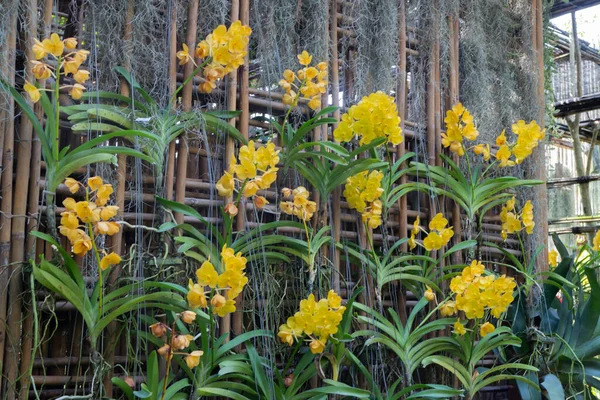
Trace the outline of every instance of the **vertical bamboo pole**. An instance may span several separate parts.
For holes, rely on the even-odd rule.
[[[25,232],[26,228],[27,198],[29,186],[33,127],[31,121],[23,115],[20,120],[19,140],[17,148],[17,157],[16,176],[14,189],[12,230],[11,239],[11,264],[10,269],[7,338],[5,353],[7,388],[6,399],[11,400],[16,399],[16,389],[18,381],[21,329],[21,299],[22,285],[21,276],[25,253]],[[37,33],[37,0],[29,0],[25,15],[25,23],[27,28],[23,31],[26,61],[25,66],[25,79],[31,82],[35,79],[32,72],[32,65],[31,61],[36,59],[32,49]]]
[[[189,155],[187,145],[186,133],[180,137],[177,155],[177,172],[175,194],[175,200],[180,203],[183,203],[185,199],[185,193],[188,161]],[[188,7],[186,43],[190,51],[194,51],[196,42],[199,0],[190,0]],[[184,111],[191,111],[192,107],[192,100],[193,78],[182,88],[182,101]],[[184,67],[184,80],[188,78],[193,73],[194,67],[193,63],[188,62]],[[183,222],[183,214],[179,213],[175,213],[175,218],[178,224]]]
[[[438,8],[439,6],[439,1],[435,0],[434,5],[435,11],[433,15],[434,21],[433,31],[435,32],[435,37],[433,47],[434,54],[433,55],[434,86],[435,92],[434,102],[435,134],[435,145],[436,165],[441,165],[441,117],[441,107],[440,62],[440,16]]]
[[[406,107],[407,60],[406,46],[407,42],[406,15],[406,0],[399,0],[398,24],[399,28],[399,59],[398,78],[396,94],[396,101],[399,115],[401,119],[401,128],[405,129]],[[399,215],[398,221],[399,225],[398,237],[403,239],[407,234],[407,208],[408,208],[406,196],[402,196],[398,201]],[[398,299],[399,301],[398,308],[401,320],[406,321],[407,316],[405,292],[401,284],[398,284]],[[402,157],[405,153],[407,144],[406,141],[397,146],[396,154],[398,158]],[[404,252],[408,250],[406,242],[401,245],[400,250]],[[406,175],[402,175],[400,184],[407,183]]]
[[[170,23],[169,64],[169,98],[175,92],[177,84],[177,60],[176,56],[177,48],[177,2],[172,2],[170,13]],[[172,200],[173,196],[173,190],[175,167],[176,144],[175,140],[169,144],[165,184],[165,196],[168,200]],[[177,107],[175,103],[173,107]]]
[[[230,111],[235,111],[237,106],[237,94],[238,70],[232,72],[228,75],[227,84],[227,109]],[[241,315],[240,304],[242,298],[242,294],[235,300],[238,307],[233,317],[228,314],[221,319],[220,330],[221,335],[231,332],[231,320],[236,318],[238,314]],[[232,161],[235,157],[234,150],[235,144],[233,138],[227,137],[226,142],[223,166],[224,170],[227,170]],[[230,17],[232,23],[240,19],[240,0],[232,0]],[[236,219],[236,230],[241,226],[242,230],[246,213],[244,207],[240,207]],[[229,125],[236,126],[236,118],[233,118],[229,120]],[[233,197],[225,199],[224,204],[232,203]],[[227,341],[231,338],[227,336]]]
[[[249,56],[246,55],[244,63],[239,69],[239,110],[241,113],[239,117],[239,131],[245,139],[249,139]],[[237,310],[231,317],[231,330],[235,336],[242,334],[243,320],[243,299],[241,293],[236,300]],[[243,25],[250,25],[250,5],[249,0],[239,0],[239,17]],[[239,212],[236,223],[238,232],[244,230],[244,226],[246,215],[246,208],[242,199],[242,205]]]
[[[0,282],[7,282],[10,276],[8,266],[10,262],[11,239],[13,187],[14,141],[14,102],[11,97],[7,95],[7,105],[5,111],[6,121],[4,127],[4,143],[2,159],[3,163],[1,187],[2,198],[0,204],[1,211],[0,216],[0,246],[0,267]],[[14,68],[16,52],[17,19],[16,0],[11,15],[7,38],[7,45],[3,52],[6,58],[3,64],[4,69],[3,74],[7,76],[9,85],[14,86],[15,81]],[[6,321],[8,297],[8,285],[0,285],[0,396],[4,395],[4,358],[6,339]]]
[[[459,27],[458,10],[455,10],[448,18],[448,23],[450,32],[449,41],[449,63],[450,67],[449,86],[448,94],[449,104],[446,104],[446,108],[449,109],[459,101]],[[455,244],[459,243],[462,239],[461,214],[461,210],[457,203],[453,202],[452,209],[452,225],[455,232],[454,239]],[[461,252],[455,252],[453,256],[454,263],[458,264],[462,262],[462,256]],[[459,160],[456,155],[453,160],[458,164]]]
[[[339,58],[338,47],[339,43],[337,31],[338,26],[337,17],[337,12],[338,4],[337,0],[331,0],[329,13],[330,21],[329,25],[330,35],[330,75],[332,102],[334,106],[339,107]],[[338,205],[341,200],[341,188],[336,188],[333,193],[332,202],[333,206],[332,211],[333,237],[335,243],[339,243],[341,238],[341,209]],[[340,250],[334,246],[333,259],[333,273],[331,283],[332,289],[339,293],[340,291]],[[339,109],[333,113],[333,117],[339,122],[340,117]],[[337,122],[333,126],[334,130],[337,126]]]
[[[106,338],[106,345],[104,351],[104,357],[105,361],[110,367],[104,377],[104,383],[105,395],[112,398],[113,392],[112,378],[113,376],[115,351],[118,341],[118,331],[116,321],[112,321],[107,327]],[[118,158],[116,194],[115,195],[116,204],[119,208],[118,215],[122,215],[125,205],[125,192],[127,156],[119,153]],[[124,24],[123,39],[125,45],[126,53],[123,62],[123,66],[127,71],[131,71],[130,55],[128,50],[133,37],[134,0],[128,0],[128,6]],[[112,236],[110,242],[112,246],[112,251],[120,256],[123,252],[123,229],[121,228],[116,234]],[[118,277],[122,269],[120,265],[110,270],[107,281],[107,288],[112,289],[116,286]],[[120,95],[130,97],[130,89],[129,85],[125,79],[121,77],[120,86]]]
[[[27,238],[25,250],[27,259],[31,259],[35,258],[36,238],[28,233],[39,228],[39,221],[40,217],[39,208],[40,193],[39,180],[41,172],[41,143],[37,134],[33,139],[32,147],[29,186],[28,214],[30,217],[27,227]],[[36,305],[24,303],[25,310],[24,313],[26,315],[23,324],[23,334],[21,347],[20,380],[20,386],[19,399],[24,400],[28,399],[30,380],[29,372],[33,356],[32,350],[33,336],[34,334],[33,329],[34,325],[32,308]],[[53,0],[45,0],[43,14],[43,28],[44,38],[50,35],[52,19],[53,4]],[[37,104],[36,112],[38,118],[43,116],[43,111],[40,105]],[[45,81],[41,81],[40,86],[45,87]]]
[[[543,32],[544,28],[543,13],[543,4],[542,0],[534,0],[532,9],[534,22],[534,47],[536,55],[538,71],[537,92],[538,118],[539,123],[543,128],[545,115],[544,70],[544,45]],[[538,243],[542,243],[548,249],[548,201],[547,186],[543,184],[534,187],[534,194],[537,201],[536,213],[534,213],[535,229],[535,233]],[[534,150],[533,154],[532,161],[535,166],[534,172],[535,178],[546,181],[545,141],[540,146]],[[536,262],[537,271],[547,271],[548,265],[546,257],[537,257]]]

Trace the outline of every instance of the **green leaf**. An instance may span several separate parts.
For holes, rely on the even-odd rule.
[[[121,390],[126,396],[128,400],[134,400],[134,392],[132,388],[123,380],[119,378],[115,377],[111,378],[111,382]]]
[[[80,132],[97,131],[107,133],[119,132],[122,128],[118,126],[106,123],[96,122],[92,122],[86,121],[88,122],[80,122],[72,125],[71,130],[74,132]]]
[[[219,388],[211,387],[205,387],[207,386],[197,389],[197,394],[211,397],[214,396],[221,396],[229,399],[236,400],[250,400],[249,398],[242,395],[233,391]]]
[[[565,395],[563,387],[559,379],[555,375],[551,374],[547,374],[542,378],[541,385],[546,391],[546,395],[549,400],[560,400],[565,399]]]
[[[246,332],[234,338],[218,348],[215,352],[215,359],[218,359],[223,356],[237,346],[253,338],[264,336],[265,337],[272,337],[273,333],[268,330],[251,330],[253,331]]]

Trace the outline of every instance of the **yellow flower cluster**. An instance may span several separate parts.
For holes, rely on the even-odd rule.
[[[347,113],[343,114],[341,121],[338,125],[333,134],[336,141],[343,142],[350,142],[356,135],[360,137],[359,145],[369,144],[373,140],[382,137],[386,137],[388,143],[395,145],[401,144],[404,140],[400,124],[401,120],[399,116],[394,98],[380,91],[378,91],[362,98],[358,104],[351,106]]]
[[[438,250],[447,245],[454,234],[452,227],[447,227],[448,221],[443,215],[442,213],[437,213],[429,224],[430,231],[427,236],[423,241],[423,246],[427,251]],[[411,233],[411,237],[415,240],[413,234],[416,235],[415,231],[418,232],[418,220],[415,225],[416,225]]]
[[[523,207],[520,215],[516,213],[515,204],[515,199],[513,198],[503,206],[500,214],[500,218],[502,223],[502,228],[501,235],[504,240],[506,240],[508,234],[512,234],[521,231],[524,227],[527,234],[532,234],[535,224],[533,220],[533,206],[530,200],[527,201]]]
[[[196,272],[197,280],[196,284],[190,279],[189,281],[187,298],[189,306],[194,309],[208,307],[208,302],[206,296],[207,291],[204,289],[208,286],[211,290],[207,292],[213,295],[210,301],[213,313],[221,317],[233,312],[236,310],[235,299],[242,291],[248,281],[244,271],[247,260],[239,253],[235,254],[233,249],[224,246],[221,252],[221,265],[224,266],[224,270],[220,275],[216,270],[214,266],[209,261],[205,261]]]
[[[225,25],[220,25],[202,41],[197,46],[194,52],[194,57],[198,59],[205,59],[210,57],[209,61],[203,69],[203,82],[199,85],[199,90],[204,93],[211,93],[216,87],[216,82],[243,64],[248,51],[249,38],[252,32],[251,27],[242,24],[239,20],[232,23],[228,30]],[[183,65],[189,62],[194,62],[193,58],[186,44],[182,44],[183,50],[179,51],[176,55],[179,60],[179,64]]]
[[[313,57],[305,50],[298,56],[299,63],[304,66],[295,73],[292,70],[286,69],[283,74],[283,79],[279,80],[279,84],[285,92],[282,102],[295,108],[300,98],[309,100],[308,105],[313,111],[321,107],[321,95],[326,94],[328,82],[327,79],[328,74],[327,69],[327,63],[321,62],[314,66],[310,66]]]
[[[190,345],[194,338],[192,335],[186,334],[177,334],[163,322],[158,322],[149,326],[149,327],[153,336],[160,338],[164,336],[169,331],[171,331],[171,336],[169,344],[165,344],[156,352],[161,356],[166,358],[169,363],[174,355],[183,355],[187,366],[191,369],[199,365],[201,356],[203,355],[203,351],[199,350],[192,351],[189,353],[179,352],[185,349]],[[188,310],[178,315],[182,321],[188,324],[195,322],[196,318],[196,313]]]
[[[35,78],[41,80],[45,80],[52,76],[59,79],[61,74],[66,75],[71,74],[76,83],[65,87],[70,87],[69,95],[76,100],[80,99],[85,89],[84,83],[88,80],[90,75],[89,71],[78,68],[86,61],[89,51],[85,50],[76,50],[77,44],[77,39],[73,38],[69,38],[61,40],[58,34],[54,33],[49,37],[40,42],[36,38],[32,47],[36,60],[32,62],[33,66],[32,71]],[[26,81],[24,87],[32,102],[35,103],[39,100],[41,96],[40,89],[33,84]],[[58,71],[52,66],[42,60],[49,55],[53,56],[58,62]],[[63,56],[66,48],[67,54]]]
[[[71,197],[66,198],[63,203],[67,211],[61,213],[61,224],[59,228],[60,233],[69,239],[74,254],[82,256],[94,248],[93,241],[93,235],[107,235],[111,236],[120,231],[120,225],[110,220],[117,214],[119,207],[111,205],[106,205],[113,192],[112,185],[103,183],[100,177],[96,176],[89,179],[85,187],[75,179],[67,178],[65,184],[73,194],[77,193],[82,186],[86,193],[86,200],[77,202]],[[100,268],[104,270],[121,262],[119,255],[111,253],[104,256],[100,262]]]
[[[347,200],[351,208],[356,210],[362,214],[362,221],[367,223],[370,229],[374,229],[380,226],[382,222],[381,218],[382,212],[382,203],[379,199],[384,190],[381,187],[381,181],[383,177],[383,173],[379,171],[374,170],[370,172],[363,171],[347,179],[343,194]]]
[[[593,250],[598,251],[600,251],[600,231],[598,231],[593,239],[593,244],[592,246]]]
[[[304,186],[300,186],[293,190],[285,187],[282,191],[285,198],[292,196],[292,201],[285,201],[280,203],[280,208],[283,213],[290,215],[294,215],[303,221],[307,221],[311,219],[316,210],[316,202],[309,200],[310,193]]]
[[[234,160],[230,167],[219,180],[216,185],[219,195],[225,197],[231,197],[236,189],[236,179],[241,184],[244,197],[251,197],[256,195],[257,191],[269,188],[276,181],[278,168],[276,166],[279,161],[279,150],[275,150],[275,145],[269,141],[266,146],[261,146],[256,149],[253,141],[249,141],[248,145],[242,146],[239,151],[239,164]]]
[[[460,156],[464,156],[463,137],[471,141],[475,140],[479,134],[475,126],[473,117],[470,113],[461,103],[457,103],[451,108],[453,109],[447,111],[444,121],[446,126],[446,132],[442,134],[442,145]]]
[[[508,145],[504,130],[496,139],[496,144],[500,147],[495,156],[500,162],[501,167],[513,166],[519,164],[531,154],[533,150],[545,136],[545,131],[541,129],[535,120],[525,124],[524,120],[520,120],[512,126],[512,132],[518,136],[516,141],[513,145]],[[510,160],[511,156],[514,156],[514,160]]]
[[[501,314],[505,312],[514,299],[513,294],[516,284],[515,280],[504,275],[497,277],[493,275],[482,276],[485,270],[484,264],[474,259],[470,266],[465,267],[460,275],[453,278],[450,284],[450,288],[456,296],[455,301],[455,306],[456,310],[464,312],[467,319],[482,319],[487,309],[493,317],[499,318]]]
[[[310,338],[309,349],[314,354],[322,353],[330,336],[336,334],[346,308],[341,305],[341,297],[332,290],[330,290],[326,299],[322,299],[317,302],[313,294],[300,302],[300,310],[293,316],[288,318],[287,323],[280,326],[278,334],[281,341],[291,346],[299,337],[305,334]]]

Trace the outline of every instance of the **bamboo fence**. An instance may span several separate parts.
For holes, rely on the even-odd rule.
[[[27,234],[34,229],[45,229],[45,204],[40,203],[44,186],[44,164],[41,159],[40,142],[34,137],[31,125],[16,107],[10,97],[4,96],[0,108],[0,163],[2,170],[0,185],[0,397],[11,400],[32,398],[37,392],[42,399],[71,394],[92,378],[84,373],[90,361],[86,354],[81,320],[71,305],[60,299],[49,301],[42,292],[36,292],[32,300],[27,260],[37,254],[51,254],[51,249]],[[446,39],[437,35],[430,49],[420,49],[414,34],[415,28],[407,25],[405,0],[398,2],[399,58],[397,68],[396,100],[406,141],[395,149],[396,158],[416,149],[418,141],[425,141],[428,163],[439,166],[442,150],[440,136],[443,130],[444,105],[454,104],[459,98],[459,62],[460,18],[459,14],[447,16],[451,35]],[[24,79],[31,79],[31,43],[55,30],[82,34],[81,17],[85,12],[86,2],[75,2],[77,7],[69,7],[66,0],[46,0],[39,9],[36,0],[22,0],[29,2],[26,15],[11,15],[6,44],[0,50],[1,75],[20,88]],[[210,206],[224,204],[219,200],[212,200],[208,193],[214,189],[206,176],[207,150],[190,136],[170,144],[165,180],[166,197],[199,209],[202,214]],[[268,124],[253,118],[266,112],[281,113],[287,110],[280,95],[249,86],[249,75],[253,60],[246,59],[246,63],[238,70],[230,74],[222,90],[227,93],[226,109],[242,111],[239,117],[229,120],[248,139],[251,127],[269,128]],[[340,0],[329,0],[328,21],[330,87],[323,103],[340,104],[342,92],[345,100],[353,90],[353,59],[356,49],[349,45],[345,53],[341,44],[354,36],[344,23],[348,2]],[[394,230],[392,235],[373,234],[376,246],[385,241],[394,242],[406,236],[417,215],[424,223],[437,212],[444,212],[453,223],[457,241],[463,237],[460,211],[453,203],[435,203],[424,196],[420,198],[404,196],[390,213],[393,218],[386,224]],[[169,89],[171,93],[192,73],[193,64],[178,67],[175,54],[182,41],[192,50],[197,42],[198,8],[199,0],[189,0],[186,10],[179,8],[173,3],[168,11],[172,22],[168,55],[169,71]],[[149,210],[141,214],[128,212],[127,204],[141,195],[126,191],[134,166],[133,161],[120,154],[115,189],[120,219],[133,224],[140,218],[145,225],[153,224],[154,181],[151,175],[144,177],[142,199]],[[429,51],[430,63],[427,79],[426,118],[423,122],[406,120],[410,99],[410,58],[419,56],[420,51]],[[349,208],[339,189],[333,192],[331,214],[325,216],[335,240],[351,240],[366,246],[366,232],[354,229],[357,217]],[[360,266],[351,266],[348,272],[338,250],[334,250],[331,287],[345,295],[364,276]],[[127,362],[129,339],[116,323],[110,325],[105,341],[106,361],[112,365]],[[541,0],[532,0],[536,52],[540,53],[539,68],[543,75]],[[252,26],[250,0],[231,0],[229,18]],[[123,231],[113,237],[109,245],[116,252],[124,255],[135,241],[135,236],[125,225]],[[192,80],[182,90],[182,105],[185,111],[201,105],[205,100],[198,95]],[[237,312],[220,323],[221,333],[239,334],[244,327],[243,312]],[[501,243],[499,218],[491,217],[483,222],[485,240]],[[260,223],[253,218],[254,206],[246,203],[237,219],[237,231]],[[450,76],[440,77],[440,40],[449,40]],[[396,297],[402,313],[415,303],[415,298],[398,284]],[[124,40],[132,41],[131,21],[135,12],[133,0],[128,0]],[[76,145],[81,139],[69,134],[69,120],[61,119],[63,145]],[[227,138],[222,165],[228,165],[234,153],[234,141]],[[178,37],[174,22],[186,16],[185,37]],[[43,338],[38,353],[32,355],[32,341],[35,334]],[[331,129],[312,132],[316,140],[331,136]],[[107,396],[113,395],[109,376],[123,372],[115,369],[106,377]],[[109,287],[117,284],[121,270],[115,269],[109,279]],[[497,250],[486,247],[485,252],[491,260],[501,257]],[[57,192],[58,205],[69,192],[62,185]],[[542,153],[537,158],[540,173],[545,171]],[[425,137],[420,136],[416,127],[421,124],[427,127]],[[119,92],[128,96],[129,88],[123,81]],[[509,386],[499,386],[489,390],[505,393]],[[448,79],[447,91],[441,89],[441,78]],[[276,192],[266,192],[267,199],[276,199]],[[347,274],[353,281],[343,282],[338,278]],[[39,29],[20,30],[23,23]],[[33,384],[27,390],[17,391],[29,381]],[[543,226],[544,216],[541,211],[537,226]],[[543,99],[543,83],[536,95]],[[184,215],[175,215],[177,221],[184,222]],[[539,200],[546,197],[540,185]],[[332,115],[339,120],[340,110]],[[80,177],[90,171],[78,171]],[[37,322],[32,312],[37,309]],[[64,23],[56,24],[60,16]],[[508,239],[507,246],[515,245]]]

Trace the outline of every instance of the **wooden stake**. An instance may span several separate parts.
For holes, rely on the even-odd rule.
[[[113,321],[107,326],[106,337],[106,345],[104,349],[104,358],[106,362],[110,367],[104,377],[104,383],[105,395],[112,398],[113,392],[112,377],[113,377],[115,350],[117,346],[118,336],[117,321]],[[118,154],[117,181],[115,199],[117,207],[119,207],[118,216],[122,216],[125,205],[126,176],[127,156],[123,154]],[[124,24],[123,40],[125,44],[132,42],[133,34],[134,0],[129,0],[127,12]],[[112,251],[119,255],[123,255],[123,229],[121,228],[116,234],[112,236],[110,242],[112,246]],[[118,277],[120,276],[122,269],[121,265],[117,265],[109,272],[107,280],[107,289],[112,290],[116,288]],[[127,97],[131,94],[128,82],[123,78],[121,78],[120,85],[120,94]],[[130,54],[125,54],[123,62],[123,66],[126,70],[131,71]],[[124,45],[124,49],[130,49],[132,46]]]
[[[239,118],[239,130],[245,139],[249,139],[249,59],[247,54],[244,65],[240,66],[238,74],[240,86],[239,91],[239,111],[241,111]],[[231,326],[233,334],[237,336],[242,333],[243,321],[243,299],[241,293],[236,300],[237,310],[231,317]],[[239,0],[239,17],[243,25],[250,25],[250,7],[249,0]],[[236,230],[239,232],[244,230],[244,225],[246,217],[246,208],[243,199],[240,208],[236,223]]]
[[[169,96],[170,98],[175,91],[177,86],[177,60],[176,56],[177,48],[177,2],[172,2],[170,20],[170,30],[169,67]],[[169,200],[173,200],[173,189],[175,169],[176,141],[174,141],[169,144],[165,184],[165,197]],[[175,103],[173,107],[177,107]]]
[[[30,217],[27,227],[27,235],[25,251],[26,253],[26,259],[35,259],[36,255],[36,238],[29,234],[34,230],[39,229],[40,215],[39,211],[40,191],[41,157],[41,141],[36,134],[33,138],[31,158],[29,189],[28,214]],[[24,303],[24,309],[25,319],[23,323],[23,334],[21,347],[20,380],[19,399],[26,400],[28,397],[30,381],[29,373],[33,355],[33,351],[32,347],[34,334],[33,329],[34,325],[32,308],[33,304]],[[50,37],[53,6],[53,0],[46,0],[44,4],[43,21],[43,29],[44,37]],[[43,111],[40,104],[36,104],[36,114],[40,120],[43,115]],[[45,81],[40,81],[40,86],[45,86]]]
[[[7,95],[7,103],[4,116],[6,116],[3,134],[4,138],[1,190],[2,198],[0,205],[1,212],[0,217],[0,250],[0,265],[5,266],[10,265],[11,232],[12,220],[13,180],[14,146],[14,118],[15,112],[13,99]],[[16,54],[17,12],[15,8],[10,17],[10,25],[7,38],[7,45],[3,52],[6,57],[4,76],[8,76],[8,84],[14,86],[15,81],[14,68]],[[6,321],[8,297],[8,285],[0,285],[0,397],[4,396],[4,359],[6,336]],[[9,268],[0,268],[0,282],[7,282],[9,278]]]
[[[337,14],[338,5],[337,0],[331,0],[329,13],[330,21],[329,25],[330,37],[330,77],[332,101],[334,106],[339,107],[339,90],[339,57],[338,48],[339,42],[337,29],[338,25]],[[332,211],[333,237],[335,243],[339,243],[341,238],[341,207],[336,206],[341,200],[341,188],[336,188],[333,193],[332,202],[333,206]],[[338,293],[340,292],[340,250],[335,247],[333,254],[333,271],[331,279],[331,288]],[[340,111],[336,110],[332,115],[338,122],[340,118]],[[337,128],[337,122],[333,125],[332,129]]]
[[[454,104],[458,103],[459,99],[459,40],[458,9],[454,13],[448,16],[448,24],[450,32],[449,39],[449,63],[450,67],[449,86],[448,94],[449,104],[446,104],[446,109],[450,109]],[[452,225],[455,232],[454,239],[455,244],[459,243],[462,239],[461,214],[461,210],[457,203],[452,202]],[[453,259],[454,264],[458,264],[462,263],[462,252],[454,252]],[[458,156],[454,155],[453,160],[458,164],[460,160]]]
[[[27,198],[29,186],[33,125],[26,115],[21,115],[18,146],[16,145],[17,156],[16,177],[14,187],[12,232],[11,237],[11,264],[10,268],[7,340],[8,345],[5,349],[5,358],[7,386],[6,399],[12,400],[16,398],[18,379],[21,343],[21,318],[22,266],[25,254],[25,239],[27,204]],[[37,29],[25,29],[23,33],[24,39],[24,53],[26,57],[25,70],[25,79],[31,82],[35,79],[32,72],[32,65],[31,61],[36,59],[32,49],[37,33]],[[25,27],[37,27],[37,0],[29,0],[29,4],[25,13]]]
[[[177,155],[177,173],[175,195],[175,200],[180,203],[183,203],[185,198],[185,184],[187,173],[188,159],[189,155],[187,145],[187,138],[185,133],[180,137]],[[190,51],[194,51],[196,45],[196,41],[198,14],[198,0],[190,0],[188,9],[186,43]],[[191,111],[192,107],[192,96],[193,82],[191,81],[186,84],[182,90],[182,101],[184,111]],[[184,79],[187,79],[192,73],[194,69],[194,64],[189,62],[184,67]],[[178,224],[183,222],[183,215],[179,213],[175,213],[175,218]]]
[[[544,126],[545,107],[544,78],[544,48],[543,31],[544,27],[543,18],[543,5],[542,0],[534,0],[532,9],[534,21],[534,47],[537,58],[538,74],[537,91],[538,119],[540,126]],[[534,186],[534,195],[537,201],[536,213],[534,213],[535,233],[538,242],[548,249],[548,199],[547,186],[544,184]],[[545,143],[543,140],[539,147],[533,151],[532,162],[535,165],[533,178],[545,181],[546,177]],[[538,271],[548,271],[547,257],[541,256],[536,258],[536,267]]]
[[[398,15],[399,35],[399,59],[398,80],[396,94],[396,101],[399,115],[401,119],[401,127],[404,131],[405,124],[407,69],[407,58],[406,47],[407,43],[406,20],[406,4],[405,0],[399,0],[399,11]],[[398,237],[402,238],[407,236],[408,217],[407,212],[407,200],[406,196],[402,196],[398,202],[399,213],[398,222],[399,224]],[[402,321],[406,321],[406,294],[400,282],[398,286],[398,307],[399,315]],[[400,158],[406,153],[407,140],[405,135],[405,142],[397,146],[397,157]],[[399,184],[407,183],[406,175],[402,175]],[[404,252],[408,250],[407,243],[401,245],[400,250]]]
[[[227,86],[227,109],[230,111],[235,111],[237,106],[237,94],[238,70],[232,72],[228,75]],[[233,138],[227,137],[226,141],[223,168],[226,171],[235,157],[234,151],[235,145]],[[230,18],[232,23],[240,19],[240,0],[232,0]],[[228,314],[221,319],[220,330],[221,335],[231,332],[231,322],[232,316]],[[244,219],[246,215],[245,208],[240,208],[239,213],[236,219],[236,229],[244,224]],[[236,300],[237,308],[236,315],[241,314],[240,303],[243,300],[240,294]],[[232,202],[234,198],[230,197],[223,200],[225,205]],[[229,120],[229,125],[236,126],[236,118],[233,118]],[[229,227],[224,227],[225,231]],[[230,339],[229,335],[226,340]],[[228,233],[224,232],[225,236]]]

